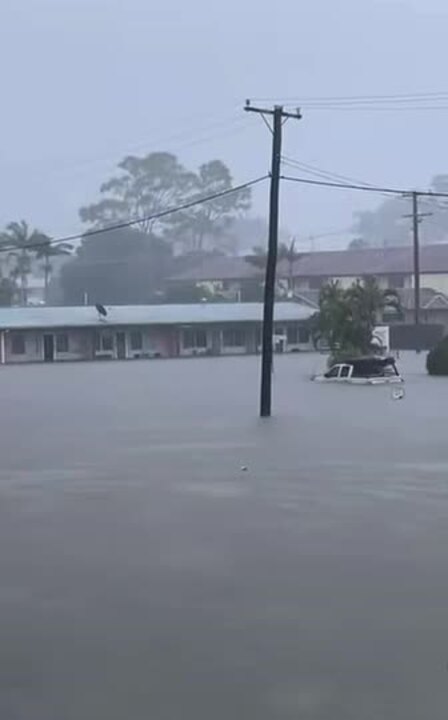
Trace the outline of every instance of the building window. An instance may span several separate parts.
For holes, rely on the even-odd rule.
[[[105,351],[112,351],[114,343],[113,342],[113,335],[110,333],[103,333],[101,337],[102,341],[102,350]]]
[[[222,338],[224,347],[245,347],[245,332],[241,329],[231,328],[223,331]]]
[[[135,351],[139,351],[142,350],[143,346],[143,340],[141,331],[135,330],[136,331],[131,331],[130,336],[130,344],[131,350]]]
[[[324,284],[325,285],[328,281],[328,278],[323,276],[318,276],[316,277],[310,277],[309,280],[309,289],[314,290],[320,290]]]
[[[114,347],[114,341],[112,333],[108,332],[98,333],[97,331],[95,338],[95,352],[108,352],[113,351]]]
[[[406,282],[406,274],[395,274],[387,276],[387,289],[401,289],[405,288]]]
[[[65,334],[57,334],[56,337],[56,351],[59,353],[68,353],[69,351],[69,339],[68,335],[64,333]]]
[[[183,335],[183,349],[207,349],[207,335],[205,330],[184,330]]]
[[[11,346],[12,354],[16,355],[20,355],[25,354],[26,349],[25,346],[25,339],[24,335],[16,333],[11,336]]]
[[[289,326],[287,329],[287,341],[289,345],[307,344],[309,342],[310,336],[309,330],[305,327],[297,326]]]

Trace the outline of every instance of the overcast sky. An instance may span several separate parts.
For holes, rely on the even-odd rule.
[[[4,0],[0,4],[0,85],[2,92],[0,147],[0,224],[23,218],[54,236],[79,230],[78,207],[96,199],[98,187],[125,154],[169,149],[190,167],[218,156],[230,165],[236,182],[246,181],[268,170],[271,138],[260,118],[242,113],[245,98],[303,98],[315,96],[378,95],[446,91],[448,5],[445,0],[280,0],[270,4],[252,0],[228,0],[224,3],[197,0]],[[448,110],[354,111],[305,109],[303,120],[286,124],[284,153],[305,163],[374,183],[427,187],[432,174],[448,171],[447,144]],[[302,238],[349,227],[353,210],[371,206],[377,201],[364,194],[283,184],[282,193],[282,223]],[[254,212],[266,215],[267,187],[256,191]],[[341,239],[332,235],[317,242],[336,245]]]

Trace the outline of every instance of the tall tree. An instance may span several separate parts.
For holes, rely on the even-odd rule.
[[[248,210],[251,204],[251,192],[249,187],[241,190],[222,196],[172,215],[170,219],[175,236],[189,245],[189,250],[199,252],[211,247],[218,248],[228,241],[228,232],[233,220]],[[231,190],[233,185],[230,169],[221,160],[214,160],[200,166],[196,176],[192,176],[191,188],[193,198],[203,198]]]
[[[48,303],[49,283],[53,268],[51,258],[66,255],[70,255],[73,249],[72,245],[68,243],[64,243],[52,244],[50,238],[42,237],[41,242],[36,244],[35,251],[36,258],[39,260],[43,260],[42,268],[44,272],[44,300],[46,304]]]
[[[134,229],[118,229],[97,235],[84,237],[73,259],[62,265],[60,276],[60,284],[63,304],[73,305],[98,303],[107,304],[140,304],[160,302],[164,295],[165,279],[172,271],[172,252],[170,246],[161,238],[155,237]]]
[[[23,220],[19,222],[12,222],[7,225],[6,230],[1,236],[1,242],[4,250],[9,249],[9,258],[14,261],[11,273],[12,278],[19,281],[20,305],[26,305],[28,301],[28,277],[32,268],[31,258],[39,244],[50,239],[37,229],[31,230],[26,222]]]
[[[142,158],[129,156],[119,164],[120,174],[103,184],[100,189],[103,197],[99,202],[80,209],[81,220],[95,228],[102,228],[143,217],[138,226],[141,231],[176,242],[183,251],[200,251],[235,241],[228,231],[232,222],[249,208],[251,195],[249,188],[224,196],[160,218],[150,219],[154,215],[196,199],[201,199],[233,188],[230,170],[221,160],[215,160],[201,166],[197,174],[186,170],[174,155],[162,152],[150,154]]]
[[[16,284],[12,278],[4,277],[0,279],[0,306],[10,306],[13,304],[14,298],[17,292],[17,288]]]
[[[279,244],[278,249],[277,258],[279,262],[283,262],[286,266],[286,273],[288,285],[288,290],[293,290],[294,286],[294,266],[296,261],[303,257],[304,253],[299,252],[296,248],[296,238],[292,238],[287,242],[283,242]],[[260,246],[255,246],[251,255],[246,257],[247,261],[259,268],[264,269],[266,265],[267,255],[266,249]]]
[[[403,197],[386,198],[376,209],[355,213],[352,229],[357,236],[356,245],[360,248],[360,242],[370,247],[382,247],[408,245],[412,244],[411,235],[411,223],[402,216],[411,213],[409,198]],[[447,242],[448,238],[448,198],[428,196],[420,199],[421,212],[429,212],[433,215],[422,222],[420,234],[422,243],[428,243]],[[448,175],[443,174],[434,176],[431,181],[429,190],[436,193],[448,193]],[[352,242],[351,247],[355,247]]]
[[[190,190],[194,182],[194,176],[186,171],[173,154],[162,152],[156,152],[141,158],[134,156],[127,156],[118,166],[122,172],[117,176],[104,183],[100,188],[102,199],[98,202],[80,209],[81,220],[95,228],[101,228],[141,217],[145,218],[174,206],[179,203],[183,195]],[[141,231],[154,235],[163,230],[166,222],[144,218],[138,227]]]

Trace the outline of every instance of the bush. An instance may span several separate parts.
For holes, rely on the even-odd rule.
[[[428,354],[426,362],[427,371],[431,375],[448,375],[448,336],[440,341]]]

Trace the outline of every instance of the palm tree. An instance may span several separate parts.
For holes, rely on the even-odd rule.
[[[362,281],[358,281],[346,289],[342,288],[338,282],[329,283],[322,288],[319,303],[319,329],[321,334],[327,341],[332,353],[347,354],[364,354],[371,350],[373,331],[385,309],[389,308],[400,309],[400,303],[397,293],[392,290],[382,290],[374,277],[366,277]]]
[[[68,254],[73,247],[65,242],[53,246],[51,239],[44,233],[36,229],[31,230],[24,220],[19,222],[12,222],[7,225],[6,230],[0,237],[0,242],[5,250],[10,250],[9,258],[14,260],[14,265],[10,274],[15,281],[19,280],[20,298],[20,304],[26,306],[28,299],[28,277],[32,269],[32,254],[38,258],[44,258],[45,288],[45,300],[47,302],[48,288],[51,271],[50,256]]]
[[[278,250],[278,256],[279,260],[285,260],[288,265],[288,291],[294,291],[294,268],[295,262],[303,256],[303,253],[298,252],[296,249],[296,239],[292,238],[288,244],[284,243],[281,243]]]
[[[303,257],[303,253],[298,252],[296,249],[296,239],[292,238],[289,243],[282,242],[278,245],[277,256],[277,261],[285,261],[288,267],[287,280],[287,288],[291,293],[294,289],[294,266],[296,261]],[[252,249],[252,254],[246,257],[246,260],[250,262],[257,267],[265,270],[267,259],[267,251],[261,246],[254,246]]]
[[[37,243],[34,251],[37,259],[39,260],[43,259],[42,267],[44,272],[44,300],[46,305],[48,302],[48,295],[49,283],[52,271],[51,257],[66,255],[70,255],[73,248],[73,246],[68,243],[63,242],[56,244],[52,244],[50,238],[41,235],[41,241]]]
[[[14,260],[14,265],[11,271],[11,277],[15,280],[19,280],[20,286],[20,303],[25,306],[27,302],[28,276],[31,271],[31,255],[37,243],[43,239],[43,234],[36,230],[30,231],[28,224],[23,220],[19,222],[12,222],[7,225],[6,230],[1,237],[1,242],[5,249],[10,249],[9,258]]]
[[[389,309],[400,310],[400,303],[398,295],[395,290],[389,289],[384,290],[379,286],[375,277],[369,276],[364,278],[362,282],[358,281],[346,290],[346,296],[351,312],[351,319],[355,342],[363,352],[367,352],[371,347],[373,330],[380,321],[385,310]]]

